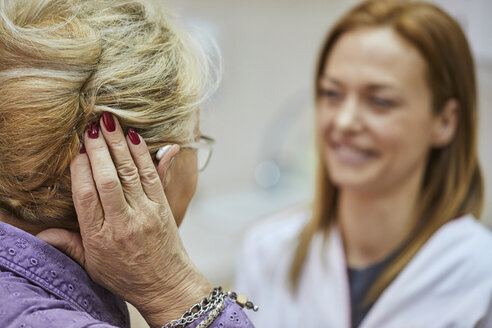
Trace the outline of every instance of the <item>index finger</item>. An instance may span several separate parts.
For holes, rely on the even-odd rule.
[[[98,124],[93,123],[88,131],[85,135],[85,145],[92,172],[93,181],[97,190],[104,216],[104,221],[115,221],[111,223],[126,224],[128,206],[119,177],[114,164],[104,137],[100,135],[100,130]]]

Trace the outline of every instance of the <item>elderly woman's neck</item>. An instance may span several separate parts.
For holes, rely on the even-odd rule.
[[[48,228],[43,225],[25,222],[16,218],[6,210],[0,208],[0,222],[3,222],[16,227],[29,233],[33,235],[37,235],[40,232]]]

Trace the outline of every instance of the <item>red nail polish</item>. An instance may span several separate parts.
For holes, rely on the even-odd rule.
[[[102,116],[103,122],[105,127],[108,132],[112,132],[115,131],[115,122],[111,113],[107,112],[104,112]]]
[[[80,147],[79,153],[82,154],[86,153],[86,149],[84,144],[82,143],[81,142]]]
[[[139,136],[136,131],[133,128],[129,128],[128,131],[128,135],[131,141],[134,145],[136,145],[140,144],[141,141]]]
[[[93,139],[97,139],[99,135],[99,127],[97,123],[92,123],[89,128],[88,133],[89,138]]]

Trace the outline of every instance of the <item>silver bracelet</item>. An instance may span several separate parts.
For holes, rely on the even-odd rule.
[[[222,287],[216,287],[212,292],[209,297],[203,298],[200,303],[195,304],[178,319],[172,321],[163,326],[162,328],[172,328],[183,327],[192,323],[211,310],[217,308],[220,303],[227,297],[227,293],[222,292]]]
[[[205,319],[201,321],[199,325],[195,328],[206,328],[210,326],[213,322],[220,314],[224,307],[225,301],[226,300],[222,300],[217,307],[218,308],[213,309]]]
[[[195,304],[178,319],[172,321],[161,327],[164,328],[173,328],[184,327],[192,323],[207,313],[210,312],[208,316],[196,328],[206,328],[219,316],[225,304],[225,298],[229,297],[233,300],[240,306],[254,311],[258,311],[259,307],[255,305],[250,301],[248,301],[247,297],[243,295],[238,295],[234,292],[230,292],[226,293],[222,291],[222,287],[216,287],[211,293],[209,297],[203,298],[200,303]]]

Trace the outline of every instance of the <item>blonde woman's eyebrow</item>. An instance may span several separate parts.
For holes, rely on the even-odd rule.
[[[343,83],[338,80],[337,79],[326,75],[322,75],[319,80],[319,84],[322,85],[329,83],[334,84],[339,87],[343,86]]]
[[[385,84],[381,83],[382,84],[377,83],[379,84],[371,84],[366,87],[367,90],[370,91],[386,91],[384,90],[393,91],[399,91],[399,89],[397,86],[389,84]]]

